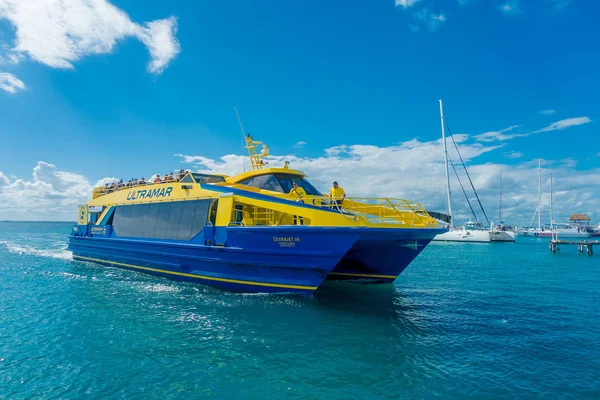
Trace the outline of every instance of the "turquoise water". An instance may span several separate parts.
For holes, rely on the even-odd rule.
[[[558,255],[549,253],[546,240],[525,239],[513,244],[431,244],[393,285],[329,284],[311,299],[287,296],[235,294],[123,270],[72,261],[65,248],[70,223],[6,223],[0,223],[0,398],[20,399],[43,398],[207,398],[230,399],[240,398],[341,399],[453,398],[468,399],[497,398],[600,398],[600,246],[595,256],[579,255],[574,247],[563,247]]]

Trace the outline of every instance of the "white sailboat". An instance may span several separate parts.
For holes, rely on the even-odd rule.
[[[500,189],[499,212],[499,219],[500,223],[497,225],[491,224],[490,231],[490,237],[491,241],[504,242],[514,242],[516,234],[515,233],[510,226],[505,225],[503,220],[502,189],[502,171],[500,171]]]
[[[452,216],[450,183],[449,179],[448,158],[445,133],[445,124],[442,100],[439,99],[442,134],[442,140],[444,152],[445,171],[446,181],[446,191],[448,215],[450,218],[449,227],[450,231],[435,236],[433,241],[473,242],[480,242],[485,243],[491,241],[490,236],[490,231],[482,229],[479,223],[470,221],[464,226],[458,227],[453,227]]]
[[[527,230],[523,230],[518,233],[520,236],[541,237],[551,237],[563,239],[566,238],[587,238],[591,236],[591,234],[581,227],[565,223],[558,223],[553,220],[552,187],[552,175],[550,182],[551,187],[550,190],[550,227],[541,227],[541,158],[538,161],[538,204],[530,224],[531,226],[536,215],[538,220],[538,224],[537,228],[531,228]]]

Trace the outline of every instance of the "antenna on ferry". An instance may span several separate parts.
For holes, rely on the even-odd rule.
[[[245,148],[246,144],[246,137],[242,123],[236,106],[234,103],[234,109],[240,126],[243,143],[243,148]],[[243,167],[243,171],[246,172],[245,169],[245,160],[243,155],[242,157]]]

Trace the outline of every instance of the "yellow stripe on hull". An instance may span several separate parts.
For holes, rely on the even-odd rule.
[[[97,262],[104,263],[137,269],[167,274],[212,281],[217,281],[237,284],[241,284],[255,286],[273,287],[290,289],[309,290],[316,290],[318,287],[297,285],[279,284],[269,283],[222,278],[177,272],[146,267],[111,261],[104,260],[93,258],[73,255],[73,259],[78,259]]]
[[[330,275],[348,276],[353,277],[364,277],[368,278],[387,279],[396,279],[397,277],[398,276],[388,275],[367,274],[346,273],[331,272]]]

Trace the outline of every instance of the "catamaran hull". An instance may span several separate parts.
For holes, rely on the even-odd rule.
[[[289,232],[278,230],[255,228],[227,228],[228,246],[209,246],[186,242],[167,241],[121,238],[104,238],[71,236],[69,246],[75,261],[86,261],[133,270],[176,280],[200,283],[227,290],[249,292],[277,292],[310,294],[315,291],[356,240],[356,235],[333,235],[322,232]]]
[[[370,229],[359,237],[356,242],[328,276],[327,280],[335,280],[354,281],[370,283],[386,283],[393,282],[423,250],[431,241],[435,235],[444,230],[436,229],[421,230],[409,229],[395,229],[391,232],[387,229],[378,230]]]
[[[325,279],[362,279],[389,282],[393,281],[423,249],[439,230],[306,227],[234,227],[220,228],[227,237],[225,246],[210,246],[187,242],[107,237],[71,236],[69,244],[74,260],[91,262],[138,271],[181,281],[196,282],[223,289],[235,291],[272,293],[276,292],[310,294],[316,290]],[[394,231],[408,231],[399,234]]]
[[[499,231],[495,232],[493,231],[489,233],[490,235],[490,240],[493,242],[515,242],[515,234],[514,232],[504,231]]]
[[[433,241],[440,241],[463,242],[489,243],[491,240],[489,231],[465,230],[454,230],[438,235],[433,238]]]

